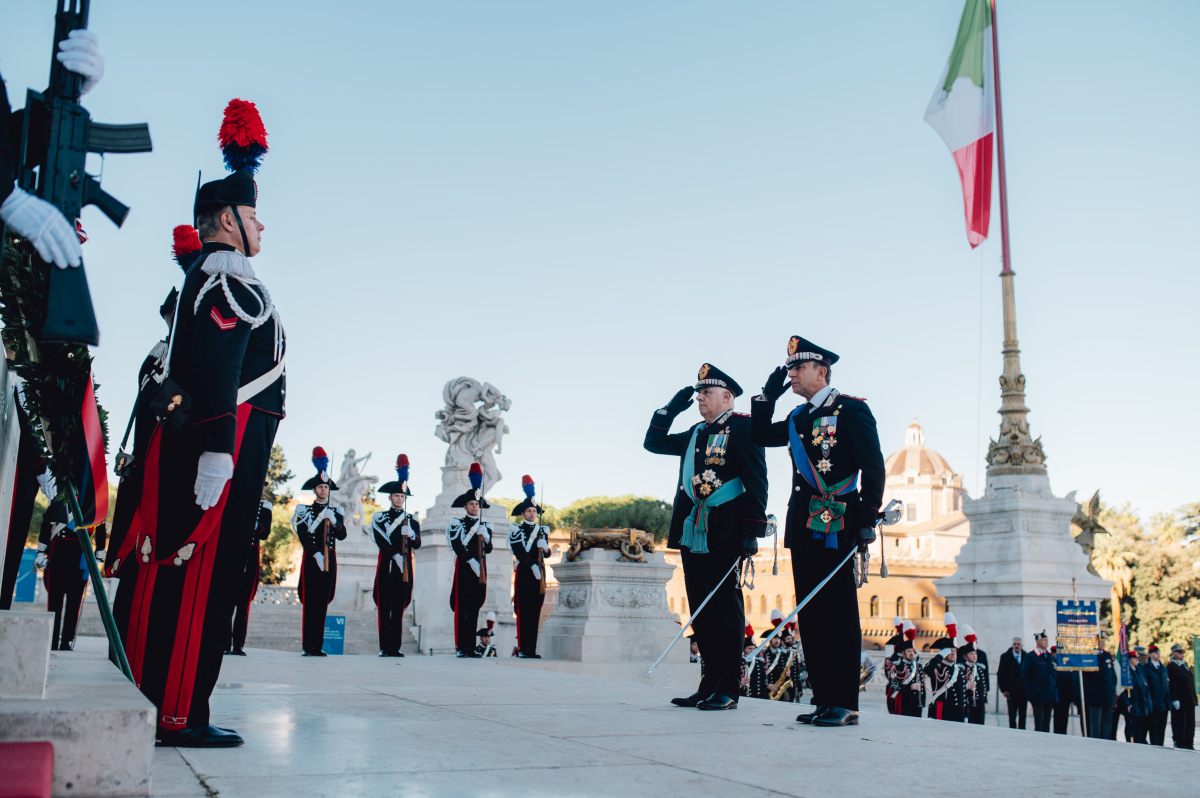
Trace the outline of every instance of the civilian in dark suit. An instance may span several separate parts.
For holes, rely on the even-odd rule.
[[[1164,746],[1166,724],[1171,703],[1167,669],[1161,662],[1161,656],[1157,645],[1151,644],[1148,648],[1148,660],[1142,668],[1146,683],[1149,708],[1147,719],[1147,728],[1150,745]]]
[[[1023,650],[1021,637],[1014,637],[1010,648],[1001,655],[997,676],[998,686],[1007,701],[1009,728],[1026,729],[1027,699],[1021,678],[1021,669],[1022,661],[1028,655]]]
[[[1048,648],[1048,639],[1044,630],[1035,635],[1035,649],[1023,658],[1021,669],[1022,684],[1029,700],[1033,707],[1035,730],[1041,732],[1050,732],[1052,710],[1058,699],[1055,662]]]

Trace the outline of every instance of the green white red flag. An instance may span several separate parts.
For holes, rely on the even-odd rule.
[[[995,92],[993,62],[992,18],[990,0],[966,0],[952,52],[925,114],[925,119],[943,139],[951,151],[962,182],[967,236],[972,249],[987,239],[990,215],[995,125]]]

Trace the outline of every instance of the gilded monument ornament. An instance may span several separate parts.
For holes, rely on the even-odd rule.
[[[572,529],[568,548],[564,555],[564,561],[575,562],[585,550],[592,549],[613,549],[619,551],[623,560],[641,563],[645,562],[645,553],[654,551],[654,539],[650,533],[640,530],[626,528],[606,529]]]

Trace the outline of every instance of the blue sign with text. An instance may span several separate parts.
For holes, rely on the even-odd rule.
[[[325,622],[324,637],[322,650],[327,654],[334,655],[344,655],[346,619],[344,615],[328,615]]]
[[[1098,603],[1094,600],[1087,601],[1077,600],[1058,600],[1056,611],[1057,620],[1056,639],[1058,650],[1056,660],[1057,670],[1082,671],[1094,671],[1099,669],[1099,660],[1097,651],[1099,635],[1099,624]]]

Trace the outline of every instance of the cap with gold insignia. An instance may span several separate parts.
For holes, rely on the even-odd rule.
[[[805,361],[814,361],[818,363],[831,366],[839,360],[839,355],[821,347],[802,337],[793,335],[788,341],[787,356],[784,366],[789,368]]]
[[[724,388],[730,391],[735,398],[743,393],[741,386],[730,376],[715,366],[709,363],[703,363],[697,372],[697,381],[694,387],[697,392],[705,388],[712,387]]]

